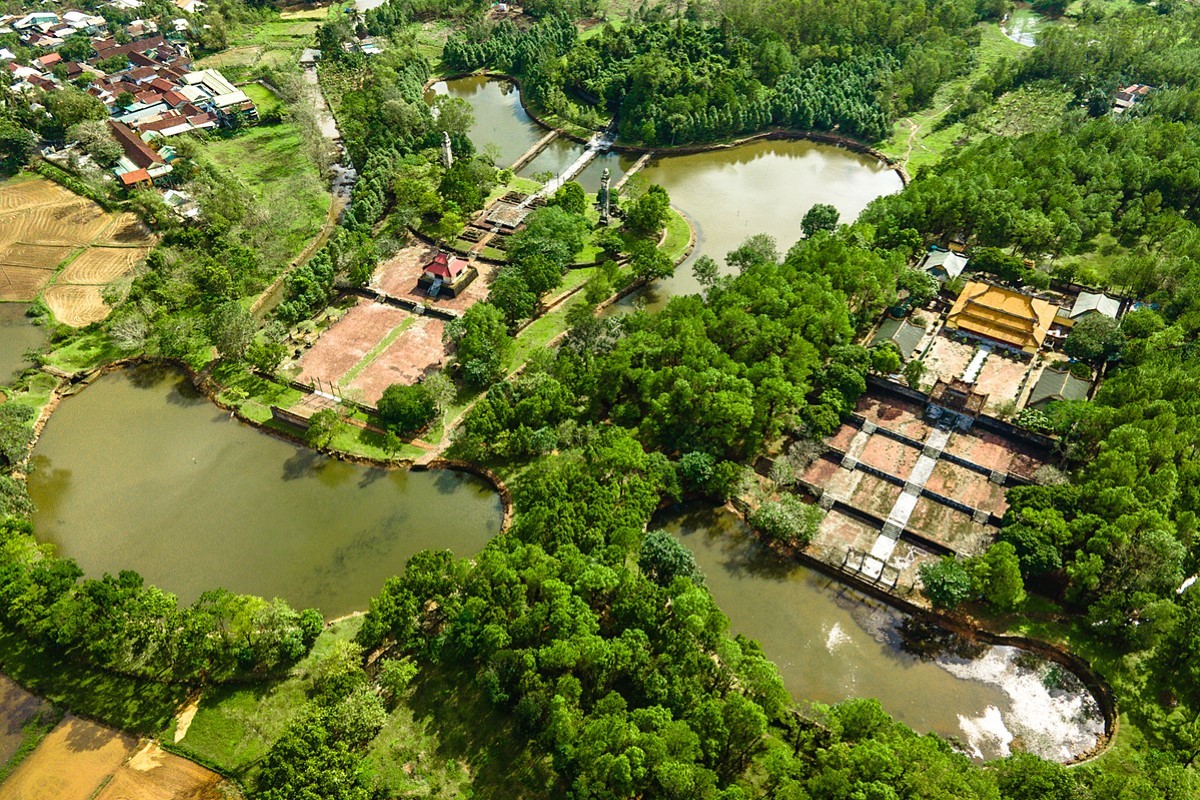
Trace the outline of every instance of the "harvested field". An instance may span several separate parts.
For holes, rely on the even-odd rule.
[[[1018,398],[1030,364],[1022,361],[1004,357],[995,351],[986,359],[976,383],[977,390],[989,396],[985,406],[985,413],[994,415],[1000,406],[1010,401],[1015,403]]]
[[[137,215],[127,212],[117,215],[112,223],[96,240],[95,245],[135,245],[145,243],[150,237],[149,232]]]
[[[58,277],[58,283],[85,285],[105,285],[122,276],[131,273],[134,266],[148,255],[150,248],[126,247],[104,247],[96,246],[88,249],[68,265]]]
[[[53,275],[52,271],[27,267],[11,266],[0,264],[0,301],[29,301],[35,298],[39,292]]]
[[[111,217],[92,201],[77,199],[73,202],[59,205],[28,208],[17,214],[4,217],[5,221],[11,224],[14,219],[20,219],[20,235],[12,238],[27,241],[73,245],[88,244],[108,226]]]
[[[425,317],[420,319],[405,331],[351,383],[351,387],[362,390],[364,402],[375,404],[386,388],[395,383],[413,384],[428,371],[439,367],[446,358],[446,347],[442,340],[445,322],[439,319]]]
[[[133,737],[85,720],[68,715],[17,768],[3,785],[3,797],[15,800],[88,800],[93,797],[105,779],[114,773],[135,750],[136,741]]]
[[[985,524],[975,523],[971,516],[938,503],[927,497],[920,497],[905,528],[946,546],[959,554],[968,556],[983,552],[993,539],[996,530]]]
[[[112,779],[97,796],[95,800],[222,800],[228,796],[219,788],[223,780],[220,775],[188,760],[162,750],[155,742],[149,742],[118,770]]]
[[[907,480],[920,455],[920,451],[916,449],[876,433],[870,437],[858,460],[867,464],[902,479]]]
[[[0,764],[6,764],[20,747],[23,739],[22,727],[36,716],[52,714],[53,707],[49,703],[26,691],[6,676],[0,675]]]
[[[336,382],[357,364],[394,328],[413,317],[410,313],[395,307],[361,298],[345,315],[319,337],[313,347],[306,351],[298,361],[301,371],[296,379],[305,384],[319,378],[323,382]]]
[[[77,196],[56,184],[40,179],[14,180],[0,185],[0,300],[32,301],[52,278],[53,270],[77,248],[95,243],[114,245],[143,245],[139,247],[109,247],[83,253],[64,273],[59,282],[70,284],[103,284],[129,272],[134,264],[146,255],[155,240],[133,214],[108,214],[96,203]],[[108,311],[94,286],[56,286],[47,293],[46,301],[61,323],[80,326],[105,318]]]
[[[16,242],[0,251],[0,264],[16,266],[22,266],[46,270],[52,270],[72,253],[75,248],[68,245],[57,245],[37,244],[22,242]]]
[[[986,476],[945,460],[938,460],[926,485],[929,490],[977,509],[1001,514],[1004,506],[1005,491],[1003,487],[993,482]]]
[[[15,179],[0,184],[0,214],[6,214],[26,208],[44,205],[60,204],[77,200],[78,197],[68,190],[52,182],[42,179]]]
[[[927,371],[923,383],[932,384],[937,377],[947,381],[961,378],[970,362],[976,347],[972,344],[957,342],[943,334],[936,336],[923,361]]]
[[[45,291],[43,298],[56,320],[63,324],[73,327],[82,327],[106,318],[111,310],[102,298],[100,286],[92,286],[61,284],[52,286]]]
[[[406,298],[416,302],[438,307],[462,311],[487,297],[490,285],[497,270],[496,266],[479,262],[473,264],[479,275],[458,297],[445,297],[431,300],[417,284],[422,272],[422,267],[436,254],[436,248],[423,245],[416,245],[399,250],[396,255],[378,268],[371,283],[389,296]]]

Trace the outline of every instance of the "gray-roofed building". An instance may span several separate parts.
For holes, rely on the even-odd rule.
[[[874,346],[886,341],[892,341],[897,347],[902,357],[905,361],[909,360],[917,349],[926,332],[924,328],[909,323],[907,319],[900,319],[888,318],[880,326],[876,334],[871,340],[870,345]]]
[[[942,283],[957,277],[961,275],[965,269],[969,259],[957,253],[943,250],[932,250],[924,257],[918,267]]]
[[[1116,320],[1120,307],[1120,301],[1102,293],[1082,292],[1077,297],[1068,316],[1074,322],[1086,315],[1092,313],[1098,313]]]
[[[1025,408],[1042,408],[1049,403],[1054,401],[1075,400],[1086,400],[1090,389],[1090,383],[1073,375],[1067,370],[1052,369],[1047,366],[1033,388]]]

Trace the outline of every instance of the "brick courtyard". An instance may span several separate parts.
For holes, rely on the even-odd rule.
[[[390,296],[407,299],[433,307],[463,311],[476,303],[486,299],[491,283],[494,279],[497,267],[477,261],[473,265],[480,275],[456,297],[442,296],[431,300],[417,282],[423,272],[423,266],[431,260],[436,252],[436,248],[421,243],[400,250],[392,257],[378,267],[369,285]]]

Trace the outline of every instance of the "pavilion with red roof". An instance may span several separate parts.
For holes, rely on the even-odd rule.
[[[454,297],[473,280],[477,273],[464,258],[439,250],[428,263],[424,265],[422,274],[417,284],[424,289],[429,296],[435,297],[440,293],[445,292]]]

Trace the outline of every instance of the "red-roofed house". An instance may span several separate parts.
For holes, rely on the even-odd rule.
[[[34,63],[45,69],[47,69],[53,65],[62,61],[62,56],[58,53],[49,53],[35,60]]]
[[[124,173],[118,176],[122,184],[126,187],[132,187],[142,185],[148,186],[152,185],[152,180],[150,174],[144,169],[138,169]]]
[[[417,284],[432,298],[443,292],[455,297],[463,289],[472,282],[477,275],[477,271],[471,267],[468,261],[458,256],[440,250],[424,267]]]

